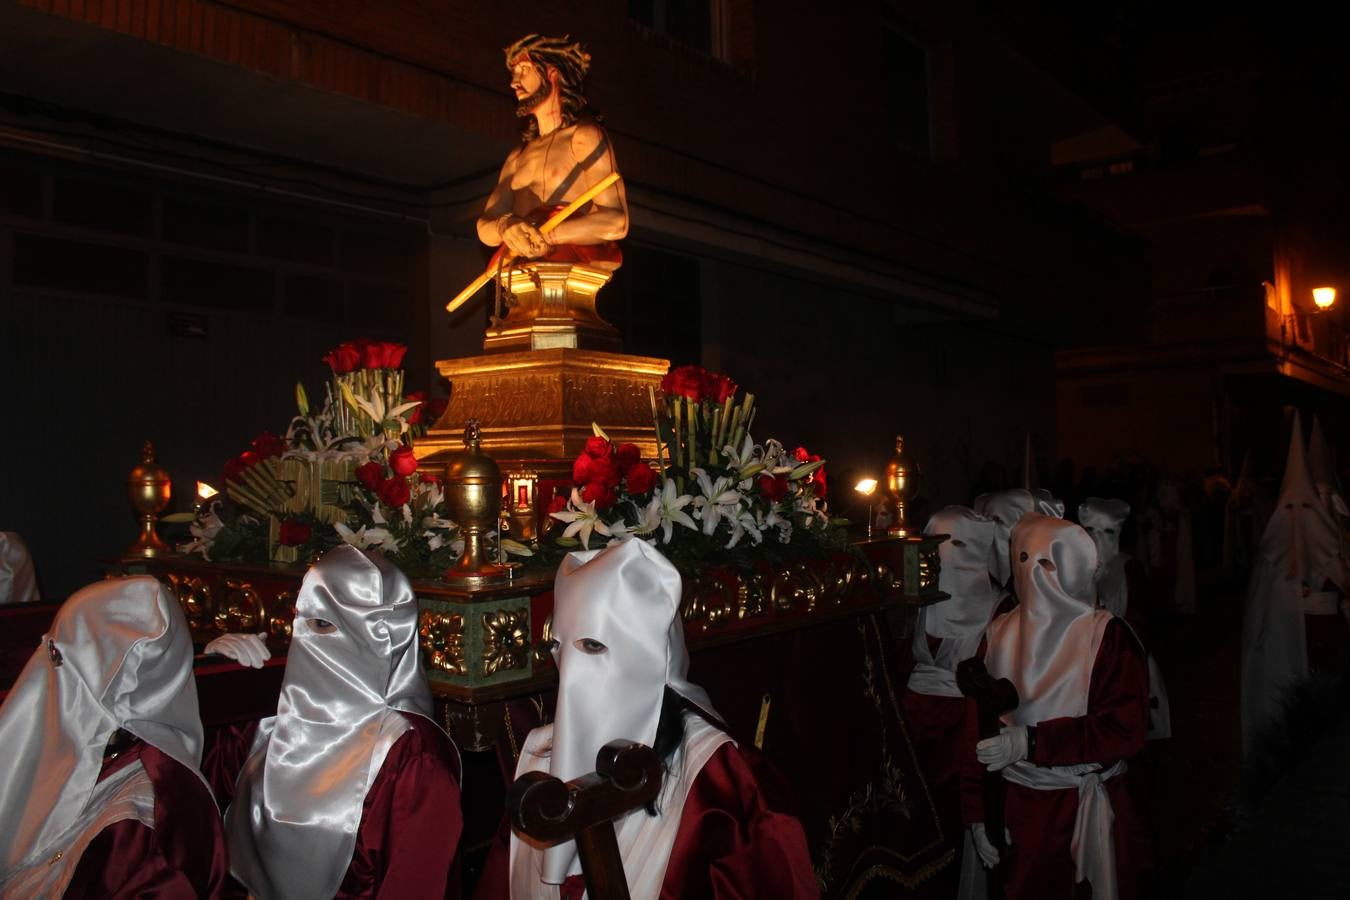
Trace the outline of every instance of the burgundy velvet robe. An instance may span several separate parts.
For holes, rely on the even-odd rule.
[[[660,896],[661,900],[704,898],[774,898],[780,900],[820,897],[802,825],[765,794],[773,794],[770,776],[757,777],[757,758],[727,742],[715,752],[691,786],[668,863]],[[504,900],[509,897],[509,828],[503,827],[490,851],[474,896],[476,900]],[[581,876],[572,876],[560,887],[563,900],[581,897],[585,887]]]
[[[411,727],[393,744],[365,799],[353,857],[337,895],[342,900],[373,898],[445,898],[462,828],[458,757],[447,736],[421,715],[403,714]],[[203,766],[223,806],[234,796],[235,779],[248,757],[257,723],[221,728],[212,735]],[[450,894],[457,895],[457,877]]]
[[[227,875],[226,852],[220,815],[205,785],[189,769],[152,746],[138,740],[127,750],[104,763],[99,781],[139,759],[153,785],[155,800],[153,829],[136,820],[123,820],[104,828],[85,850],[63,897],[67,898],[155,898],[159,900],[218,898]]]
[[[1106,628],[1091,672],[1087,714],[1077,717],[1062,717],[1037,723],[1035,747],[1029,761],[1037,765],[1058,766],[1095,762],[1106,768],[1143,750],[1148,723],[1148,675],[1145,654],[1123,623],[1113,620]],[[1088,883],[1075,884],[1075,868],[1070,849],[1079,793],[1073,789],[1042,791],[1006,783],[1006,824],[1013,838],[1002,859],[1008,900],[1051,900],[1087,896]],[[1119,900],[1138,898],[1138,883],[1151,864],[1147,831],[1123,775],[1103,782],[1112,805]],[[968,701],[967,736],[962,756],[961,793],[962,815],[967,825],[984,820],[981,780],[985,768],[975,759],[978,720],[973,701]]]
[[[966,699],[962,697],[947,697],[922,694],[907,688],[901,698],[909,734],[941,822],[945,839],[959,847],[961,843],[961,823],[959,789],[962,756],[966,737]],[[943,639],[925,635],[931,653],[936,657]]]

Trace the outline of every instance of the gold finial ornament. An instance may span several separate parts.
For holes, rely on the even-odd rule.
[[[140,557],[158,557],[167,555],[171,549],[156,533],[157,516],[169,504],[171,497],[171,480],[167,472],[157,464],[155,448],[151,441],[146,441],[142,449],[141,463],[132,469],[127,480],[128,496],[140,524],[140,536],[128,549],[126,555]]]
[[[458,586],[473,587],[504,580],[509,576],[510,568],[491,562],[485,547],[485,535],[497,527],[501,504],[502,472],[496,462],[481,451],[481,429],[477,419],[468,419],[464,435],[465,449],[452,457],[448,464],[445,488],[446,502],[451,518],[460,525],[465,545],[461,558],[443,575],[444,581]]]
[[[885,485],[885,492],[891,508],[891,521],[886,533],[890,537],[906,537],[912,534],[913,530],[905,518],[905,506],[915,496],[917,489],[918,468],[905,451],[903,436],[897,435],[895,441],[895,452],[887,465]]]

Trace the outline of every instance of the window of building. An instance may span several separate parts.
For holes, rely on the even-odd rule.
[[[652,31],[686,47],[725,61],[728,57],[727,30],[725,26],[727,17],[726,0],[628,0],[628,14],[632,20]]]

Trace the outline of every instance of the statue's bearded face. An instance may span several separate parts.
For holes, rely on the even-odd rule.
[[[525,55],[521,55],[512,62],[510,88],[515,94],[518,102],[517,115],[522,116],[532,115],[537,108],[549,97],[552,91],[552,85],[542,70]]]

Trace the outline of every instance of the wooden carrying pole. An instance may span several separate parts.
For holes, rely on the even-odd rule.
[[[604,178],[550,217],[538,229],[543,234],[548,234],[569,217],[617,182],[621,176],[616,172],[612,172]],[[452,313],[474,296],[494,275],[498,269],[498,265],[489,265],[486,269],[457,295],[446,307],[447,312]],[[509,265],[515,260],[514,255],[507,253],[502,261],[504,266]]]

